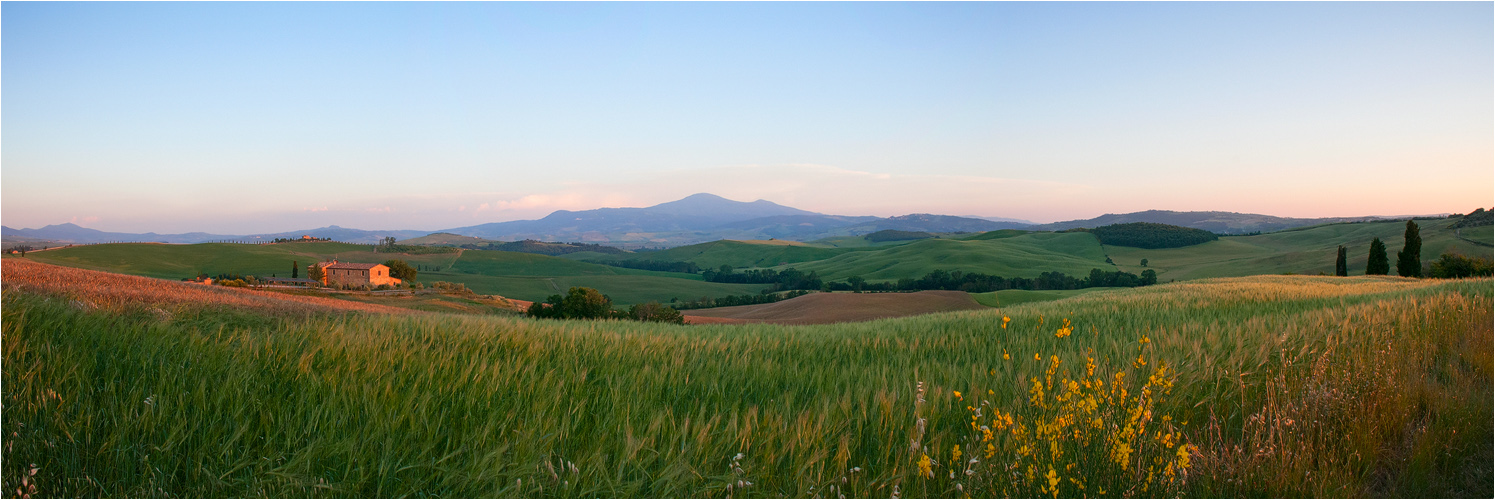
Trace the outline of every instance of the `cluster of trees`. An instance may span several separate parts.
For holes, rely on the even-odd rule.
[[[1199,229],[1157,223],[1137,222],[1135,223],[1116,224],[1089,229],[1077,229],[1071,231],[1087,231],[1096,235],[1102,244],[1152,249],[1183,247],[1217,240],[1218,236],[1211,232]]]
[[[551,295],[543,302],[533,302],[526,312],[530,317],[552,319],[622,319],[683,324],[683,316],[677,309],[653,302],[631,306],[627,311],[614,310],[610,298],[594,289],[585,287],[571,287],[565,296],[559,295]]]
[[[311,237],[307,238],[275,238],[271,241],[274,243],[287,243],[302,242],[325,241],[333,241],[329,238],[324,238]]]
[[[477,244],[462,244],[460,248],[469,249],[490,250],[529,253],[556,256],[579,252],[595,252],[607,254],[622,254],[626,252],[618,248],[596,244],[578,243],[545,242],[529,239],[513,242]]]
[[[782,294],[769,292],[752,295],[729,296],[717,298],[703,298],[692,301],[674,303],[674,307],[681,310],[748,305],[771,303],[813,293],[807,290],[792,290]]]
[[[392,259],[382,263],[390,269],[390,277],[396,278],[408,283],[416,280],[418,274],[418,270],[402,260],[396,259]]]
[[[900,241],[923,239],[935,237],[932,233],[920,231],[907,231],[887,229],[865,235],[864,239],[871,242]]]
[[[1439,259],[1431,262],[1429,277],[1447,279],[1483,276],[1492,276],[1495,272],[1495,267],[1489,259],[1483,258],[1470,258],[1450,252],[1441,255]]]
[[[1479,208],[1468,214],[1461,216],[1454,216],[1462,219],[1456,223],[1451,227],[1456,228],[1472,227],[1495,224],[1495,209],[1489,210]]]
[[[693,262],[644,260],[636,259],[616,261],[585,261],[587,262],[625,268],[637,269],[654,271],[677,272],[694,274],[701,272],[701,268]]]
[[[373,246],[372,250],[377,253],[398,253],[414,255],[434,254],[453,253],[458,252],[456,248],[445,246],[417,245],[402,245],[390,243],[393,237],[385,238],[385,242],[378,245]]]
[[[823,288],[824,284],[823,280],[813,271],[806,273],[793,268],[777,271],[769,269],[759,269],[737,272],[729,265],[722,265],[718,270],[706,270],[702,272],[703,277],[707,282],[745,284],[754,283],[775,285],[768,291],[795,290],[819,290]]]
[[[935,270],[918,279],[904,278],[894,282],[869,283],[859,277],[850,278],[845,282],[833,282],[828,284],[827,289],[833,291],[876,291],[880,292],[930,290],[955,290],[978,293],[1009,289],[1036,290],[1064,290],[1094,287],[1131,287],[1146,286],[1158,283],[1156,272],[1150,269],[1138,275],[1121,271],[1106,272],[1100,269],[1093,269],[1088,277],[1076,278],[1057,271],[1043,272],[1036,278],[1006,278],[974,272]]]

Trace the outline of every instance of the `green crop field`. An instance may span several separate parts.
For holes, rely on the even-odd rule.
[[[917,278],[937,269],[976,272],[1005,277],[1036,277],[1040,272],[1059,271],[1074,276],[1086,275],[1093,269],[1114,270],[1112,266],[1105,263],[1101,246],[1094,236],[1087,233],[1031,233],[1008,238],[977,240],[927,239],[893,247],[846,253],[824,260],[792,265],[803,271],[816,271],[825,279],[843,279],[855,276],[874,281],[895,280],[906,277]]]
[[[211,308],[191,310],[104,310],[8,288],[3,293],[3,455],[0,483],[8,495],[42,497],[989,497],[1004,496],[1249,497],[1492,496],[1492,280],[1441,281],[1393,278],[1280,276],[1220,279],[1087,294],[1062,300],[870,322],[812,326],[738,325],[680,326],[611,321],[552,321],[469,315],[290,314]]]
[[[1224,237],[1219,240],[1189,247],[1150,250],[1130,247],[1105,246],[1105,251],[1122,270],[1136,273],[1141,271],[1140,260],[1146,257],[1161,281],[1266,274],[1332,274],[1338,245],[1348,248],[1348,266],[1350,275],[1363,275],[1371,241],[1378,236],[1385,245],[1395,273],[1396,252],[1403,248],[1405,221],[1337,224],[1323,225],[1258,235]],[[1454,251],[1467,256],[1492,257],[1492,249],[1457,239],[1450,227],[1455,221],[1445,219],[1417,220],[1423,244],[1421,255],[1424,262],[1433,260],[1446,251]]]

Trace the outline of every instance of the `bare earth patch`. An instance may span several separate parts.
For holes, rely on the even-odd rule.
[[[938,312],[986,308],[967,293],[956,291],[922,291],[911,293],[816,293],[774,303],[690,310],[686,321],[693,324],[730,320],[787,324],[819,324],[864,321],[876,319],[918,315]]]

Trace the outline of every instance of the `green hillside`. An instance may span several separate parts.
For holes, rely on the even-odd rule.
[[[825,260],[795,264],[795,268],[805,271],[816,271],[824,279],[843,279],[856,276],[869,280],[895,280],[906,277],[917,278],[937,269],[976,272],[1005,277],[1034,277],[1043,272],[1058,271],[1074,276],[1086,275],[1094,268],[1110,271],[1113,267],[1105,263],[1101,245],[1093,235],[1086,233],[1031,233],[1006,238],[983,240],[928,239],[893,247],[846,253]]]
[[[454,246],[464,244],[474,244],[481,245],[495,241],[481,238],[460,235],[449,233],[433,233],[428,235],[399,241],[396,243],[404,245],[445,245]]]
[[[533,301],[579,286],[591,287],[611,296],[616,303],[623,306],[650,301],[668,302],[673,297],[681,300],[759,293],[765,285],[705,283],[699,275],[618,268],[535,254],[464,249],[461,253],[410,255],[371,252],[371,246],[328,242],[267,245],[213,244],[176,245],[131,243],[91,245],[29,253],[27,257],[43,262],[82,268],[167,279],[181,279],[205,273],[289,277],[292,262],[299,264],[303,278],[305,267],[314,262],[335,259],[347,262],[383,262],[390,259],[399,259],[425,267],[418,280],[425,283],[440,281],[463,283],[476,292]]]
[[[831,248],[796,242],[752,242],[728,240],[721,240],[655,251],[630,254],[627,258],[644,260],[693,262],[702,268],[716,268],[722,265],[729,265],[736,268],[749,267],[770,267],[785,263],[790,264],[827,259],[855,250]]]
[[[1347,246],[1349,274],[1363,276],[1371,239],[1380,237],[1393,264],[1392,274],[1397,253],[1403,246],[1404,221],[1328,224],[1259,235],[1223,237],[1219,240],[1182,248],[1148,250],[1133,247],[1105,246],[1105,251],[1122,270],[1137,273],[1146,268],[1140,266],[1140,260],[1146,257],[1161,281],[1267,274],[1333,274],[1337,246]],[[1451,226],[1457,221],[1448,219],[1417,220],[1423,242],[1422,261],[1432,261],[1445,251],[1451,250],[1469,256],[1492,256],[1492,249],[1457,239]]]
[[[372,246],[330,242],[291,243],[258,245],[211,243],[186,245],[143,243],[127,243],[88,245],[30,253],[28,257],[42,262],[105,271],[167,279],[181,279],[204,273],[211,274],[229,273],[243,275],[288,277],[293,263],[299,264],[301,273],[305,273],[305,267],[315,262],[336,259],[348,262],[382,262],[396,257],[409,263],[434,266],[448,266],[456,259],[457,254],[399,255],[371,252]]]

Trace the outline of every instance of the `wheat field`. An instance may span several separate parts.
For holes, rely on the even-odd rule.
[[[1254,277],[1219,279],[1095,293],[1058,301],[858,323],[805,326],[755,324],[678,326],[624,322],[547,321],[460,315],[290,314],[243,308],[212,308],[168,318],[146,312],[79,307],[63,294],[7,287],[3,299],[4,460],[0,481],[6,495],[22,497],[787,497],[1227,497],[1492,496],[1491,279],[1439,281],[1373,277]]]

